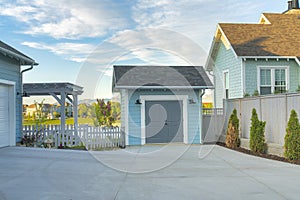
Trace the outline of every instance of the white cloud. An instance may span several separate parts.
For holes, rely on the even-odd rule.
[[[44,35],[59,39],[61,38],[76,39],[87,37],[100,37],[105,35],[111,31],[116,31],[122,29],[128,25],[128,22],[122,10],[122,4],[116,4],[108,1],[86,0],[69,1],[69,0],[17,0],[13,3],[10,1],[0,4],[0,15],[12,17],[21,22],[27,24],[28,28],[24,32],[25,34],[40,35]]]
[[[47,50],[57,55],[63,56],[65,59],[70,60],[77,62],[84,62],[87,56],[91,53],[92,53],[96,46],[91,44],[71,43],[60,43],[52,45],[42,43],[32,42],[24,42],[21,44],[32,48],[44,50]]]
[[[259,0],[248,1],[232,0],[223,1],[211,0],[139,0],[132,2],[125,1],[93,0],[78,0],[74,1],[64,0],[16,0],[13,4],[11,0],[0,1],[0,15],[10,16],[27,25],[26,30],[22,32],[26,34],[49,36],[56,39],[63,38],[76,39],[76,42],[61,42],[61,40],[50,40],[46,43],[34,42],[23,42],[23,44],[33,48],[47,50],[68,60],[79,62],[84,62],[106,66],[117,60],[129,61],[135,59],[144,63],[163,63],[178,64],[186,62],[203,66],[217,23],[223,21],[233,21],[240,22],[242,17],[249,16],[248,21],[253,18],[258,19],[259,14],[254,15],[262,4]],[[106,34],[114,36],[96,48],[96,44],[92,45],[83,40],[87,37],[98,38]],[[58,42],[52,45],[50,41]],[[132,27],[133,20],[136,28]]]
[[[137,23],[139,28],[163,28],[179,32],[189,37],[197,43],[201,45],[205,48],[209,48],[217,23],[222,22],[241,22],[241,19],[254,22],[259,18],[261,8],[265,2],[262,2],[258,0],[251,1],[229,0],[225,1],[213,0],[179,0],[175,1],[171,0],[138,0],[136,5],[133,6],[132,18]]]

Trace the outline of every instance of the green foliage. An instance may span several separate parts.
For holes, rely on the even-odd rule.
[[[259,96],[259,94],[258,90],[255,90],[253,94],[251,95],[254,96]]]
[[[265,142],[265,138],[264,134],[266,122],[258,120],[258,116],[256,111],[253,107],[251,120],[250,135],[250,149],[255,152],[260,153],[266,153],[267,147],[266,143]]]
[[[53,112],[53,114],[54,118],[58,119],[61,115],[60,112]]]
[[[119,118],[120,114],[120,104],[116,104],[112,105],[112,104],[109,100],[106,104],[104,100],[104,99],[99,100],[98,98],[97,100],[97,104],[95,104],[95,110],[97,121],[99,126],[112,126],[115,121]]]
[[[42,100],[41,103],[39,103],[35,101],[34,102],[36,111],[34,113],[34,117],[35,125],[38,126],[42,124],[46,121],[47,117],[47,112],[44,112],[45,108],[44,110],[44,100]]]
[[[88,117],[90,106],[86,105],[88,104],[83,103],[81,104],[79,104],[78,107],[78,117],[84,118]]]
[[[250,97],[250,94],[249,93],[245,93],[244,96],[245,97]]]
[[[228,127],[226,137],[226,146],[230,148],[235,148],[240,146],[239,129],[239,120],[237,116],[237,111],[238,110],[234,109],[232,114],[231,115],[228,123]]]
[[[89,118],[78,118],[78,124],[88,124],[93,125],[93,119]],[[52,120],[47,120],[42,123],[44,125],[58,125],[60,124],[60,120],[58,119],[50,119]],[[35,125],[35,121],[31,120],[24,120],[23,123],[23,125]],[[74,123],[74,118],[67,118],[66,120],[66,124],[69,125],[75,124]]]
[[[119,102],[111,102],[112,108],[112,116],[115,123],[117,121],[120,120],[121,116],[121,107]]]
[[[284,148],[285,148],[284,156],[289,160],[291,161],[298,160],[300,157],[300,126],[297,114],[295,110],[292,110],[290,116],[288,123],[288,125],[286,131]]]

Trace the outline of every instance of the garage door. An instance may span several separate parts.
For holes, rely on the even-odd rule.
[[[9,146],[10,142],[9,141],[10,136],[9,133],[9,100],[8,102],[9,97],[8,86],[2,85],[0,83],[0,147],[7,146]]]
[[[146,121],[146,143],[160,143],[179,142],[183,142],[182,113],[182,101],[146,101],[145,107]]]

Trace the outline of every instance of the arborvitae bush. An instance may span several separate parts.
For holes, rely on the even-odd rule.
[[[298,118],[297,114],[295,110],[292,110],[290,116],[288,123],[287,130],[286,128],[285,143],[284,145],[285,149],[284,155],[288,160],[293,161],[298,160],[300,157],[300,127]]]
[[[266,122],[260,121],[257,114],[256,109],[253,109],[252,112],[251,122],[250,133],[250,149],[255,152],[260,153],[265,153],[267,149],[267,146],[265,142],[265,138],[264,133]]]
[[[226,146],[230,148],[235,148],[240,146],[239,129],[239,120],[237,116],[237,112],[236,109],[234,109],[232,114],[231,115],[228,123],[228,127],[226,137]]]

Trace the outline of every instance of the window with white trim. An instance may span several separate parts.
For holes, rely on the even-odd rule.
[[[229,98],[229,73],[230,72],[226,71],[224,73],[224,98],[227,99]]]
[[[259,68],[259,78],[260,84],[259,86],[260,94],[263,95],[275,93],[283,93],[287,91],[288,89],[288,68],[286,67],[274,68],[276,67],[272,68],[262,67],[264,68]]]

